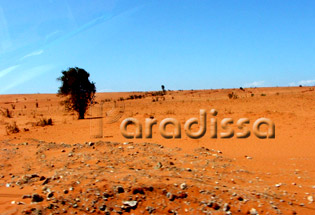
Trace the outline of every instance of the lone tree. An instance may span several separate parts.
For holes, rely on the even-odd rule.
[[[84,119],[85,113],[89,106],[93,101],[96,90],[94,82],[90,82],[89,79],[90,74],[83,69],[76,67],[70,68],[66,71],[62,71],[62,76],[57,79],[57,80],[62,82],[62,85],[59,87],[58,94],[60,96],[66,97],[64,104],[68,110],[76,111],[78,114],[78,119]]]

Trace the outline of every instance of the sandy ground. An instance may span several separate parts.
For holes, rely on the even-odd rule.
[[[4,112],[0,117],[0,214],[56,214],[60,213],[77,214],[219,214],[315,214],[315,165],[315,94],[314,87],[280,87],[278,88],[264,88],[179,91],[169,91],[165,96],[153,96],[149,93],[140,92],[124,93],[99,93],[96,97],[97,104],[88,111],[84,120],[77,120],[76,114],[67,112],[60,104],[61,99],[54,94],[12,95],[0,95],[0,109]],[[274,139],[259,139],[253,133],[249,138],[241,139],[234,137],[229,139],[217,138],[210,138],[209,127],[204,137],[197,139],[191,139],[184,133],[184,124],[191,117],[199,117],[200,108],[208,111],[207,122],[214,117],[219,123],[223,118],[230,117],[236,122],[239,118],[248,117],[251,123],[247,126],[252,132],[252,125],[258,118],[265,117],[270,119],[275,123],[276,135]],[[153,125],[153,138],[127,139],[120,134],[120,123],[129,116],[139,120],[144,128],[145,118],[157,118],[158,125]],[[181,123],[182,137],[178,139],[166,139],[159,134],[158,126],[161,121],[169,117],[175,118]],[[6,126],[15,122],[20,132],[7,134]],[[40,120],[52,118],[53,125],[41,126],[37,125]],[[131,95],[146,95],[140,99],[126,99]],[[215,117],[210,115],[210,109],[216,109],[219,113]],[[229,100],[228,94],[232,92],[238,96]],[[233,123],[232,128],[237,132],[239,128]],[[103,100],[103,112],[99,111]],[[171,131],[173,126],[168,126],[166,130]],[[219,125],[218,132],[224,131]],[[7,108],[11,117],[7,117]],[[131,125],[127,130],[134,130]]]

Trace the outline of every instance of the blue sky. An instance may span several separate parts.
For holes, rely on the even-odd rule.
[[[56,79],[61,75],[61,71],[74,66],[83,68],[91,74],[90,79],[96,83],[97,91],[136,91],[159,90],[162,83],[168,89],[203,89],[270,86],[315,85],[315,1],[294,0],[290,1],[236,0],[223,1],[187,0],[147,0],[143,1],[97,0],[90,1],[82,0],[18,0],[14,1],[0,0],[0,94],[31,93],[56,93],[60,84]]]

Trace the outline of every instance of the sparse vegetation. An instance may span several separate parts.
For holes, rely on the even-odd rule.
[[[8,118],[12,118],[12,112],[7,108],[4,110],[0,109],[1,113],[3,116]]]
[[[261,96],[266,96],[266,94],[262,93]]]
[[[7,124],[5,128],[6,128],[7,135],[8,134],[18,133],[20,131],[16,123],[16,122],[11,123],[13,124]]]
[[[42,126],[43,127],[49,125],[53,125],[53,122],[51,118],[45,119],[47,118],[41,118],[36,124],[36,126]]]
[[[113,99],[103,99],[105,100],[101,100],[101,102],[109,102]]]
[[[133,94],[135,95],[130,95],[127,99],[127,100],[140,99],[145,98],[145,95],[139,95]]]
[[[236,93],[232,92],[230,93],[228,93],[228,98],[231,99],[237,99],[238,97],[238,95]]]

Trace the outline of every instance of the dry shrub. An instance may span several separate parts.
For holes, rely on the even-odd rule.
[[[11,123],[13,124],[7,124],[5,128],[6,128],[7,135],[8,134],[18,133],[20,131],[16,123],[16,122]]]
[[[42,126],[43,127],[49,125],[53,125],[53,122],[51,118],[45,119],[47,118],[41,118],[36,124],[36,126]]]
[[[4,110],[0,110],[2,115],[8,118],[12,118],[12,112],[7,108]]]
[[[237,99],[238,97],[238,95],[236,93],[232,92],[228,94],[229,99]]]

